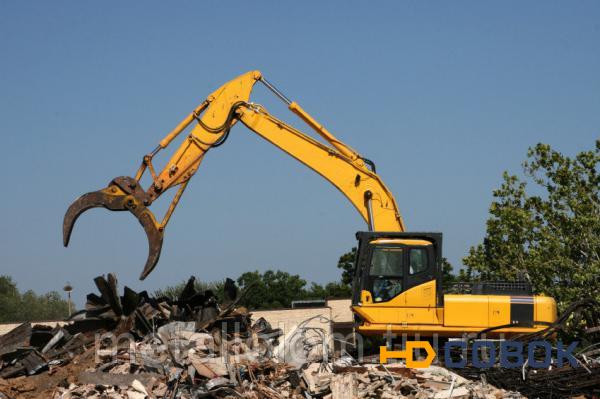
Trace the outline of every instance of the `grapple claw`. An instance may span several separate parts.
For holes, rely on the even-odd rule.
[[[86,210],[97,207],[103,207],[112,211],[129,211],[136,217],[146,232],[149,245],[149,254],[144,268],[140,276],[140,280],[145,279],[155,267],[159,259],[163,241],[163,232],[152,213],[147,207],[151,202],[150,198],[139,185],[137,181],[130,177],[117,177],[104,189],[83,195],[73,202],[66,212],[63,223],[63,239],[64,247],[68,246],[72,230],[77,219]]]

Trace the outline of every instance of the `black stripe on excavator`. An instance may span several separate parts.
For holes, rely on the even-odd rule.
[[[512,324],[517,324],[522,326],[531,327],[534,325],[534,298],[529,296],[510,296],[510,319]]]

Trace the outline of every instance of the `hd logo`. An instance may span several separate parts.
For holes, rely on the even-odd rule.
[[[467,366],[467,361],[462,357],[457,360],[451,356],[453,351],[471,351],[472,366],[479,368],[491,368],[499,361],[500,366],[506,368],[520,368],[527,363],[528,367],[537,368],[548,368],[552,363],[552,345],[547,341],[531,341],[525,346],[523,342],[506,340],[498,342],[481,340],[476,340],[469,349],[465,341],[447,341],[444,346],[444,352],[445,366],[449,368],[463,368]],[[428,341],[407,341],[404,350],[388,350],[386,346],[380,346],[380,363],[385,364],[391,359],[405,359],[407,368],[428,368],[436,357],[436,352]],[[556,344],[556,366],[561,367],[567,363],[573,368],[581,366],[573,354],[579,342],[571,342],[566,348],[560,340]],[[427,354],[426,358],[418,360],[414,358],[415,349],[423,349]],[[488,356],[482,356],[485,350]]]
[[[430,366],[436,356],[434,349],[428,341],[407,341],[404,350],[395,351],[393,350],[388,350],[386,346],[380,346],[380,364],[387,364],[388,359],[405,359],[407,368],[426,368]],[[427,354],[426,358],[423,360],[414,360],[414,349],[424,349]]]

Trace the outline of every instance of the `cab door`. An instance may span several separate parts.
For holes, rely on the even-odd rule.
[[[366,289],[372,293],[373,302],[378,303],[387,302],[405,291],[405,283],[404,278],[406,270],[406,252],[404,246],[390,245],[377,245],[372,247],[371,255],[367,270],[367,282]]]
[[[406,290],[432,280],[436,279],[435,255],[432,244],[424,242],[422,245],[406,247],[406,259],[405,288]]]

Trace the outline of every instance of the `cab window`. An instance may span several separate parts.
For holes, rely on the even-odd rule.
[[[403,291],[403,283],[402,279],[403,275],[404,257],[404,252],[402,248],[386,247],[376,247],[373,252],[369,273],[371,277],[373,298],[374,302],[383,302],[388,301],[398,295]]]
[[[370,275],[373,276],[403,276],[403,248],[384,247],[374,248],[371,262]]]
[[[427,251],[425,248],[411,248],[409,254],[410,262],[409,267],[409,271],[410,275],[415,274],[422,272],[426,270],[428,266],[428,262]]]

